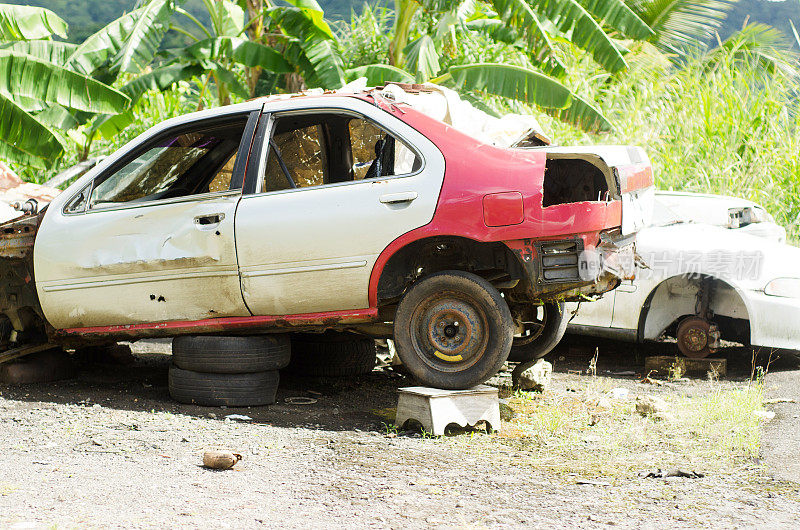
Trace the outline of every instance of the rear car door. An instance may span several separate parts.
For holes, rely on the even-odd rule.
[[[370,273],[380,253],[398,236],[430,222],[435,210],[444,174],[444,157],[432,142],[401,120],[362,100],[345,98],[346,104],[333,105],[329,99],[311,103],[316,106],[278,112],[260,121],[259,163],[248,170],[245,193],[237,211],[235,228],[243,296],[253,315],[284,315],[367,308]],[[255,160],[256,144],[250,159]]]
[[[236,207],[241,195],[242,177],[259,112],[237,113],[175,126],[156,134],[119,158],[79,190],[66,191],[72,195],[45,215],[34,249],[35,274],[38,293],[46,319],[57,329],[117,325],[249,315],[241,296],[233,230]]]

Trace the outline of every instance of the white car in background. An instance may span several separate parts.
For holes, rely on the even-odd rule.
[[[661,340],[668,336],[676,338],[680,352],[689,357],[701,358],[715,352],[725,340],[759,348],[800,350],[800,248],[786,244],[786,232],[764,208],[752,202],[732,197],[676,192],[658,191],[655,196],[654,216],[651,225],[637,234],[637,251],[647,266],[638,270],[636,280],[626,282],[596,301],[567,304],[568,315],[575,313],[567,329],[573,333],[637,342]]]

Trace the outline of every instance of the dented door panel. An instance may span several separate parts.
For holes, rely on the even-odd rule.
[[[369,103],[353,99],[342,107],[327,106],[325,101],[316,102],[320,112],[350,111],[369,119],[413,148],[422,157],[422,166],[411,174],[244,195],[237,211],[236,224],[237,251],[241,273],[242,293],[249,309],[255,315],[281,315],[367,308],[370,276],[377,258],[390,243],[403,234],[430,222],[434,214],[444,178],[445,158],[433,143],[409,125]],[[266,150],[262,150],[254,175],[260,178],[266,167]]]
[[[56,328],[114,325],[160,321],[248,315],[241,298],[233,233],[235,211],[240,195],[238,191],[107,210],[99,210],[77,215],[51,216],[45,230],[39,233],[36,243],[36,272],[38,292],[46,318]]]

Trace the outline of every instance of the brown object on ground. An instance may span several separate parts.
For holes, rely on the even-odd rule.
[[[645,359],[645,372],[652,372],[662,377],[665,377],[673,374],[677,377],[684,375],[692,375],[705,376],[708,372],[712,372],[721,377],[727,376],[727,360],[722,358],[713,358],[693,359],[670,356],[650,356]]]
[[[635,408],[637,412],[643,416],[653,416],[659,414],[663,414],[668,411],[668,407],[665,401],[659,397],[651,396],[640,396],[636,398]]]
[[[53,349],[32,354],[12,363],[0,365],[0,382],[10,384],[40,383],[72,378],[75,374],[74,366],[68,354],[60,349]]]
[[[210,469],[221,470],[226,470],[231,468],[242,458],[241,454],[224,451],[214,450],[216,451],[206,451],[203,456],[203,466]]]

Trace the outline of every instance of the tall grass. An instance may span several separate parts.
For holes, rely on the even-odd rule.
[[[633,58],[631,70],[614,77],[596,70],[588,61],[577,59],[568,83],[583,96],[595,102],[617,127],[611,134],[591,135],[546,117],[542,121],[559,144],[611,142],[641,145],[647,150],[655,167],[657,184],[659,188],[734,195],[753,200],[765,206],[787,230],[794,243],[800,240],[800,111],[797,98],[800,93],[800,81],[792,73],[779,70],[773,72],[739,60],[734,54],[716,53],[713,61],[701,55],[675,67],[651,51],[642,50]]]

